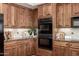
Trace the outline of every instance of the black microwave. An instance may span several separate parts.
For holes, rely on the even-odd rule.
[[[72,17],[71,20],[71,27],[74,28],[79,28],[79,17]]]

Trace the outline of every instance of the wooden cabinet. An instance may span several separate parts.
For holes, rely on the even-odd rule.
[[[33,12],[33,17],[32,24],[34,28],[38,28],[38,9],[34,9]]]
[[[57,24],[56,22],[57,26],[58,27],[71,27],[71,4],[57,4]]]
[[[78,42],[74,43],[76,42],[72,42],[70,43],[69,54],[71,56],[79,56],[79,43]]]
[[[38,18],[50,16],[52,15],[52,4],[48,4],[50,3],[38,6]]]
[[[53,49],[54,47],[53,52],[54,50],[53,55],[58,56],[64,56],[65,54],[65,47],[55,46],[54,45]]]
[[[3,4],[3,8],[4,20],[4,27],[17,27],[18,26],[18,22],[19,16],[18,18],[19,12],[19,8],[15,6],[8,4]]]
[[[52,4],[46,4],[44,5],[43,6],[43,12],[44,14],[42,15],[47,16],[51,16],[52,14]]]
[[[70,47],[69,55],[72,56],[79,56],[79,49],[71,48]]]
[[[56,56],[79,56],[79,42],[68,42],[62,41],[64,42],[60,41],[54,41],[53,50],[53,55]]]
[[[17,54],[16,42],[8,42],[10,43],[7,42],[5,43],[4,44],[4,55],[7,56],[16,56]]]
[[[22,40],[20,41],[21,40],[17,41],[9,42],[5,43],[4,48],[4,52],[5,54],[3,55],[8,56],[31,56],[32,55],[33,45],[33,41],[31,40]]]
[[[8,4],[2,4],[2,8],[4,16],[4,27],[11,27],[15,28],[13,27],[17,28],[15,27],[23,28],[28,27],[32,27],[32,10],[28,8],[22,7],[16,5]],[[0,7],[1,7],[1,6],[0,5]]]
[[[4,18],[4,27],[11,27],[11,6],[7,4],[3,4],[3,8]]]
[[[17,15],[18,19],[18,27],[25,27],[25,22],[24,19],[25,21],[24,16],[24,11],[26,11],[22,8],[18,7],[18,17]]]
[[[79,16],[79,3],[73,3],[72,6],[72,16]]]
[[[38,9],[38,18],[43,17],[43,6],[39,6]]]
[[[32,55],[33,46],[33,42],[34,41],[30,40],[29,41],[24,43],[25,47],[25,52],[27,53],[24,53],[28,56]]]
[[[69,47],[68,42],[55,41],[54,40],[53,51],[53,55],[56,56],[68,56],[69,54]]]
[[[25,9],[24,13],[24,17],[25,27],[32,27],[33,25],[32,24],[32,19],[33,21],[32,17],[33,19],[32,15],[33,17],[32,10],[28,9]],[[26,16],[27,16],[27,17],[26,18]]]

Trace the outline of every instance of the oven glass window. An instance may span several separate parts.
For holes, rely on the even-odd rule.
[[[74,21],[73,24],[75,26],[79,26],[79,21]]]
[[[46,39],[40,39],[40,45],[48,46],[49,45],[49,41]]]

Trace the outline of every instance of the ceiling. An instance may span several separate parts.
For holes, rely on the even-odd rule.
[[[37,6],[42,4],[44,3],[15,3],[19,5],[20,5],[33,9],[37,8]]]

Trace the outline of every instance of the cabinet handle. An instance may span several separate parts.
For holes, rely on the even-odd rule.
[[[51,14],[46,14],[49,16]]]
[[[65,25],[68,26],[70,25]]]
[[[79,12],[74,13],[77,14],[79,14]]]
[[[70,44],[65,44],[68,45]]]
[[[72,46],[72,44],[69,45]]]
[[[58,27],[62,27],[62,25],[58,25]]]

